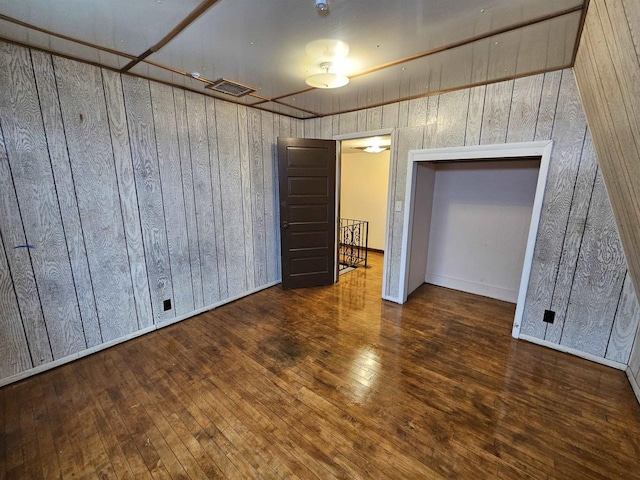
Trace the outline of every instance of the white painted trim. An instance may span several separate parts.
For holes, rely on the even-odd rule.
[[[193,311],[187,314],[175,318],[161,324],[155,324],[149,327],[131,333],[127,335],[73,354],[2,379],[0,379],[0,387],[13,383],[71,362],[135,338],[206,312],[249,295],[253,294],[281,283],[278,279],[277,281],[255,288],[251,290],[227,299]]]
[[[361,138],[365,138],[377,136],[383,136],[390,135],[394,132],[395,128],[388,128],[368,131],[362,132],[360,131],[351,133],[335,135],[334,134],[333,139],[338,141],[356,139]]]
[[[518,291],[505,288],[457,278],[449,276],[427,273],[424,279],[426,283],[452,289],[492,298],[516,304]]]
[[[520,340],[524,340],[529,342],[565,353],[573,355],[587,360],[624,371],[627,369],[627,365],[578,350],[534,337],[524,334],[519,337]]]
[[[630,367],[626,367],[626,373],[634,393],[639,403],[640,403],[640,385],[639,385],[637,380],[634,376],[632,371]]]
[[[383,294],[382,297],[383,300],[386,300],[394,303],[401,304],[403,304],[402,303],[399,298],[390,296],[385,294]]]
[[[400,264],[401,272],[399,297],[402,303],[406,302],[408,295],[407,291],[409,256],[409,233],[411,229],[410,221],[413,210],[413,203],[415,184],[415,162],[427,162],[477,160],[489,160],[539,156],[541,160],[524,261],[512,334],[513,338],[519,338],[533,255],[542,207],[553,143],[553,141],[544,141],[443,148],[434,149],[414,150],[409,152],[408,160],[405,201],[405,219],[403,227],[402,250]]]

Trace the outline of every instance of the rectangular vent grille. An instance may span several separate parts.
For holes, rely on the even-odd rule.
[[[206,88],[222,93],[224,93],[236,97],[240,97],[255,91],[256,90],[252,88],[223,78],[216,81],[212,84],[207,86]]]

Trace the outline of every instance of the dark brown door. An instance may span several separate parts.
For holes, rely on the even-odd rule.
[[[335,280],[336,263],[335,250],[336,232],[337,228],[335,204],[336,172],[336,141],[290,138],[278,138],[279,180],[281,240],[282,288],[287,289],[333,284]]]

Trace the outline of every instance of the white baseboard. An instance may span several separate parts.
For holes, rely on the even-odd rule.
[[[427,273],[425,277],[425,283],[461,291],[509,302],[516,303],[518,299],[518,291],[495,286],[488,285],[466,280],[435,274]]]
[[[238,295],[196,310],[192,311],[187,314],[174,318],[160,324],[156,324],[141,330],[136,331],[127,335],[56,360],[30,369],[11,376],[0,379],[0,387],[13,383],[84,357],[98,352],[140,336],[176,323],[216,308],[257,292],[281,283],[281,279],[259,287],[258,287]]]
[[[587,360],[624,371],[627,369],[627,365],[578,350],[533,337],[522,334],[519,339],[523,340],[539,345],[576,356],[580,357]]]
[[[626,367],[626,373],[633,390],[638,401],[640,404],[640,385],[638,384],[638,380],[634,377],[632,371],[630,367]]]

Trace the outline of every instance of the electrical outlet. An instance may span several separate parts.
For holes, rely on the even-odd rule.
[[[167,299],[163,301],[163,305],[164,311],[166,311],[171,310],[172,306],[171,301],[171,299]]]
[[[543,318],[543,322],[547,323],[552,324],[554,323],[555,317],[556,312],[549,310],[545,310],[544,313]]]

